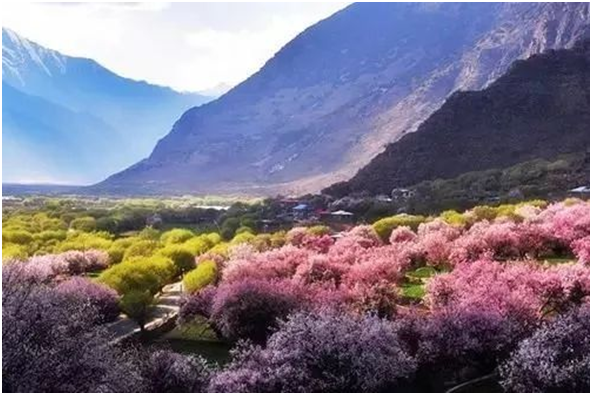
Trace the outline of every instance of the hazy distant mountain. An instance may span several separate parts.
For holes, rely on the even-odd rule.
[[[21,145],[11,145],[12,153],[4,149],[4,179],[10,174],[10,182],[28,178],[28,174],[38,174],[42,177],[68,181],[73,180],[84,182],[98,181],[117,169],[122,168],[146,156],[159,138],[166,134],[173,122],[188,108],[204,103],[208,98],[200,95],[179,93],[170,89],[121,77],[103,67],[93,60],[67,56],[34,43],[7,29],[2,30],[3,82],[21,93],[22,107],[16,108],[10,101],[18,92],[11,91],[8,100],[5,96],[3,107],[11,106],[13,121],[11,133],[18,136],[17,140]],[[54,136],[48,133],[54,133],[56,140],[73,142],[71,158],[49,156],[53,150],[32,151],[33,148],[42,146]],[[39,159],[33,162],[12,162],[10,158],[19,159],[15,152],[21,152]],[[59,109],[55,125],[45,117],[52,106]],[[75,114],[70,125],[66,112]],[[82,154],[88,147],[95,149],[86,156]],[[37,167],[37,163],[53,164],[49,167]],[[65,174],[67,164],[72,166]],[[32,103],[31,107],[25,107],[26,103]],[[54,167],[60,171],[48,171]],[[43,120],[42,127],[37,121]]]
[[[341,196],[353,193],[368,192],[374,195],[383,193],[390,194],[394,187],[406,187],[428,180],[452,178],[468,172],[505,168],[523,162],[539,159],[552,160],[563,154],[590,153],[590,64],[589,41],[582,41],[572,49],[559,50],[535,55],[525,60],[517,61],[508,72],[482,91],[460,92],[453,95],[418,128],[417,132],[410,134],[391,144],[348,182],[335,184],[324,191],[335,196]]]
[[[99,118],[87,113],[76,112],[42,98],[26,94],[3,82],[2,86],[3,102],[3,132],[2,136],[3,148],[3,179],[24,182],[55,182],[82,183],[104,176],[105,172],[115,172],[121,164],[127,162],[129,158],[122,149],[124,142],[119,133]]]
[[[445,101],[450,94],[460,89],[481,89],[503,74],[513,61],[547,49],[569,47],[589,30],[589,4],[583,3],[359,3],[350,6],[304,31],[276,54],[261,70],[214,102],[186,112],[175,124],[171,132],[159,142],[150,157],[101,183],[97,188],[110,191],[159,192],[299,192],[314,191],[335,181],[347,179],[384,149],[385,145],[412,131]]]

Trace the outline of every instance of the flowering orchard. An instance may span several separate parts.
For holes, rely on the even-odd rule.
[[[13,391],[91,391],[224,392],[443,391],[472,382],[488,383],[490,390],[525,391],[588,391],[589,383],[590,203],[569,199],[559,203],[534,202],[496,207],[479,206],[464,213],[448,211],[436,217],[397,215],[335,235],[324,226],[294,228],[286,233],[266,234],[238,233],[231,241],[223,242],[217,234],[196,235],[183,229],[83,244],[93,248],[71,251],[69,244],[98,237],[90,234],[70,236],[51,248],[51,254],[5,260],[3,268],[3,372],[5,385]],[[182,280],[185,290],[178,321],[183,328],[206,325],[221,341],[234,345],[230,364],[217,366],[196,355],[182,355],[169,352],[131,349],[112,343],[102,324],[115,318],[126,302],[142,292],[153,296],[167,283]],[[14,229],[8,238],[12,244],[21,239],[29,252],[38,247]],[[95,280],[88,275],[100,273]]]
[[[211,389],[233,391],[381,391],[413,389],[440,390],[481,376],[492,375],[507,389],[526,388],[534,381],[540,390],[588,388],[589,376],[579,374],[589,361],[587,325],[574,326],[579,342],[573,355],[554,355],[555,351],[547,350],[538,366],[534,355],[527,361],[521,355],[533,350],[542,353],[541,332],[568,320],[567,316],[588,314],[590,281],[589,260],[590,217],[589,203],[581,201],[567,201],[550,205],[530,204],[492,208],[479,207],[464,214],[447,212],[437,218],[405,217],[403,222],[394,217],[371,226],[359,226],[341,235],[314,234],[305,228],[293,228],[286,236],[286,246],[261,251],[247,244],[230,248],[225,257],[209,257],[207,263],[216,262],[218,275],[210,284],[187,295],[181,311],[181,322],[191,322],[193,317],[205,317],[218,336],[227,341],[242,341],[233,362],[212,379]],[[558,380],[542,380],[543,371],[558,371]],[[567,361],[575,364],[573,369],[560,368]],[[385,223],[390,227],[385,238]]]

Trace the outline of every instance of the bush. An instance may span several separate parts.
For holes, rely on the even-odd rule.
[[[210,321],[219,333],[228,340],[248,339],[258,343],[263,343],[272,331],[278,319],[282,319],[302,305],[303,298],[296,287],[290,282],[277,281],[246,280],[220,285],[212,302]]]
[[[249,243],[255,239],[255,235],[251,233],[247,232],[242,232],[244,233],[239,233],[235,235],[229,243],[234,244]]]
[[[193,254],[186,247],[175,245],[169,245],[159,251],[160,254],[172,260],[177,270],[177,274],[182,274],[187,272],[195,268],[195,258]]]
[[[61,258],[66,262],[67,268],[67,273],[71,275],[79,275],[79,274],[97,271],[105,269],[109,266],[109,256],[106,252],[98,250],[89,250],[85,251],[69,251],[61,254]]]
[[[27,258],[28,254],[26,247],[20,245],[5,243],[3,243],[2,248],[2,257],[3,261],[11,259],[23,259]]]
[[[265,348],[244,345],[237,351],[231,364],[212,379],[209,391],[214,392],[393,392],[405,391],[405,386],[414,375],[416,367],[414,358],[406,352],[397,332],[397,327],[391,322],[374,317],[357,318],[341,313],[324,312],[315,314],[297,313],[281,324],[279,330],[270,336]]]
[[[372,225],[375,231],[384,242],[388,242],[391,232],[396,228],[402,226],[407,226],[413,230],[417,230],[419,224],[425,222],[426,218],[422,216],[411,215],[405,214],[400,214],[395,216],[384,218],[376,222]]]
[[[123,295],[119,303],[121,310],[130,318],[137,322],[141,329],[143,330],[149,315],[150,309],[154,302],[154,297],[152,293],[148,291],[133,290]]]
[[[182,246],[192,253],[195,256],[201,255],[209,250],[213,244],[209,238],[201,236],[197,236],[190,239],[184,242]]]
[[[70,279],[61,283],[56,287],[56,291],[60,294],[68,298],[77,301],[85,302],[96,308],[98,315],[98,322],[110,322],[117,318],[119,314],[118,297],[115,291],[103,285],[94,282],[84,277],[73,277]]]
[[[99,281],[107,285],[118,292],[121,296],[135,290],[147,290],[154,294],[158,292],[162,287],[170,282],[174,276],[175,272],[175,267],[172,261],[168,258],[161,256],[155,256],[148,258],[136,258],[127,260],[104,271],[99,277]]]
[[[187,229],[173,229],[166,232],[161,235],[160,240],[163,244],[178,244],[183,243],[188,240],[194,237],[194,233]]]
[[[33,241],[33,236],[30,232],[22,230],[18,230],[6,231],[6,230],[2,232],[2,239],[3,243],[10,243],[22,245],[28,244]]]
[[[112,235],[104,232],[85,233],[76,231],[77,232],[69,232],[66,239],[56,246],[56,252],[62,252],[74,250],[84,251],[89,249],[108,250],[112,244]]]
[[[151,240],[141,240],[135,242],[129,246],[126,250],[124,254],[124,260],[127,260],[133,257],[149,257],[154,254],[155,251],[160,247],[159,243]]]
[[[183,286],[185,291],[189,293],[194,293],[199,291],[208,285],[215,283],[218,273],[217,265],[214,261],[208,260],[199,263],[196,268],[186,274],[183,278]]]
[[[312,235],[317,236],[329,235],[331,234],[331,230],[328,226],[322,225],[317,225],[308,228],[308,233]]]
[[[254,230],[251,228],[247,226],[240,226],[235,232],[235,236],[240,234],[243,233],[247,233],[254,234]]]
[[[25,392],[131,392],[144,390],[142,377],[138,368],[139,362],[117,345],[111,343],[112,338],[104,326],[96,325],[99,320],[96,309],[86,301],[76,298],[66,299],[55,290],[47,286],[22,281],[19,276],[7,275],[3,269],[2,310],[2,381],[3,391],[20,393]]]
[[[95,218],[88,216],[80,217],[73,220],[70,224],[70,228],[73,229],[85,232],[94,232],[97,228],[97,224]]]
[[[107,250],[107,253],[109,257],[109,261],[111,264],[115,264],[120,263],[123,259],[125,252],[125,248],[123,247],[119,247],[113,246]]]
[[[590,320],[589,307],[586,306],[577,310],[561,315],[535,332],[533,336],[523,341],[507,362],[500,367],[503,388],[509,392],[553,392],[562,393],[569,392],[584,393],[590,391]]]
[[[148,380],[149,392],[164,393],[200,393],[206,391],[212,372],[205,359],[199,356],[191,356],[183,355],[169,351],[161,350],[153,353],[149,357],[145,371],[145,375]]]

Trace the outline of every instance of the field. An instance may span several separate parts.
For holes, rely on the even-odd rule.
[[[301,392],[486,391],[588,391],[589,385],[590,202],[570,198],[561,202],[532,201],[498,206],[477,206],[465,212],[446,211],[432,216],[400,214],[338,232],[321,223],[264,233],[253,213],[267,212],[261,202],[234,205],[226,211],[194,211],[196,203],[95,202],[53,199],[16,204],[3,212],[3,385],[8,391]],[[148,329],[132,342],[116,342],[108,326],[124,315],[144,327],[165,286],[180,282],[183,286],[176,326],[170,333],[154,335]],[[145,223],[156,211],[161,220],[155,227]]]

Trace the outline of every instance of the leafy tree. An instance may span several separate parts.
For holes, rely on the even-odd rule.
[[[70,224],[70,228],[81,231],[86,232],[91,232],[97,230],[97,222],[94,217],[86,216],[84,217],[80,217],[73,220]]]

